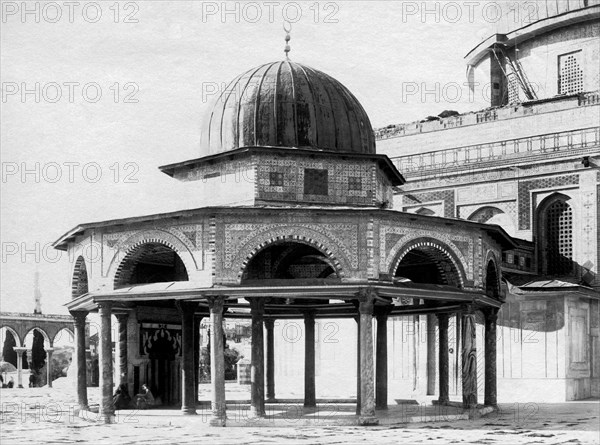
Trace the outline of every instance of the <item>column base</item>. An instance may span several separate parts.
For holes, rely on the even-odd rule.
[[[305,407],[303,408],[316,408],[317,405],[315,400],[315,402],[304,402],[303,406]]]
[[[376,404],[376,409],[379,410],[388,410],[388,406],[387,404],[383,406],[377,406]]]
[[[379,419],[378,419],[374,416],[360,416],[358,420],[358,424],[361,426],[371,426],[378,425],[379,423]]]
[[[225,427],[226,425],[226,417],[221,417],[213,415],[209,420],[209,426],[216,427]]]
[[[196,415],[197,413],[195,408],[187,407],[182,407],[181,410],[182,414],[185,415]]]
[[[250,409],[249,414],[249,418],[253,419],[266,417],[265,416],[265,412],[263,411],[261,412],[258,408],[251,406]]]
[[[437,405],[446,405],[444,406],[450,405],[450,403],[449,399],[437,399]]]
[[[278,400],[274,397],[269,397],[264,401],[267,403],[276,403],[277,401]]]
[[[102,414],[101,417],[101,422],[104,424],[111,424],[115,423],[115,415],[113,414]]]

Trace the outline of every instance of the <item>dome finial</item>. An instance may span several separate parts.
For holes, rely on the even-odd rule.
[[[289,44],[290,38],[291,40],[290,34],[292,27],[291,22],[290,22],[286,20],[283,25],[283,28],[286,33],[285,39],[286,43],[286,45],[284,51],[286,55],[286,59],[289,59],[290,46]]]

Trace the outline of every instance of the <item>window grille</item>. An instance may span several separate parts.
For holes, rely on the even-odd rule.
[[[571,207],[565,201],[558,200],[549,206],[546,211],[547,259],[547,272],[552,275],[561,274],[567,274],[572,272],[573,244],[573,219]]]
[[[559,69],[558,78],[558,94],[572,94],[581,92],[584,90],[583,79],[583,73],[582,52],[580,51],[570,53],[558,56],[558,65]]]

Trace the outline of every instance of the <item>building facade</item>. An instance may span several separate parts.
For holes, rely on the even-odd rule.
[[[598,2],[564,1],[560,10],[547,10],[549,2],[533,2],[539,15],[535,20],[486,39],[467,54],[468,76],[474,92],[490,99],[490,107],[481,111],[425,121],[394,125],[376,130],[378,151],[388,155],[408,180],[395,195],[394,207],[408,213],[461,219],[499,225],[516,238],[517,248],[504,252],[502,258],[502,273],[505,281],[506,301],[499,313],[498,379],[500,400],[558,401],[600,396],[599,310],[598,301],[600,285],[598,274],[600,259],[598,228],[600,216],[600,79],[600,6]]]

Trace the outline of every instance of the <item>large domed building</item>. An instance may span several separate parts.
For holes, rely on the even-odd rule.
[[[208,197],[211,206],[77,225],[54,244],[72,257],[72,296],[67,306],[75,318],[79,341],[77,350],[79,402],[86,408],[84,324],[87,312],[99,311],[101,322],[101,412],[106,422],[112,419],[113,374],[135,395],[143,383],[153,388],[164,404],[181,408],[184,414],[196,414],[200,320],[211,317],[212,425],[226,423],[222,319],[252,318],[252,375],[250,413],[256,417],[265,416],[265,376],[267,401],[275,401],[275,382],[284,375],[275,372],[276,349],[289,320],[304,320],[304,406],[315,407],[318,390],[315,368],[315,319],[357,320],[356,337],[344,336],[334,347],[345,352],[341,368],[357,380],[357,423],[377,424],[376,408],[387,409],[387,374],[395,365],[387,362],[387,317],[428,317],[432,324],[439,320],[439,343],[448,345],[448,314],[459,314],[462,326],[461,385],[464,407],[476,407],[480,396],[487,405],[495,405],[495,314],[502,303],[499,263],[503,250],[514,248],[514,240],[501,228],[474,222],[423,216],[393,210],[393,190],[405,180],[387,156],[376,153],[374,135],[367,114],[353,94],[332,76],[288,60],[261,65],[236,77],[208,109],[202,128],[200,158],[160,167],[162,171]],[[449,403],[448,387],[460,373],[449,372],[448,348],[436,348],[436,336],[428,337],[431,371],[421,370],[443,405]],[[118,318],[117,371],[113,371],[110,332],[111,314]],[[477,336],[475,314],[485,317],[485,336]],[[91,263],[84,253],[94,247],[101,259]],[[477,360],[484,361],[484,375],[477,375]],[[356,371],[347,366],[350,355],[356,358]],[[373,319],[377,318],[376,355],[373,331]],[[266,342],[266,371],[263,353]]]

